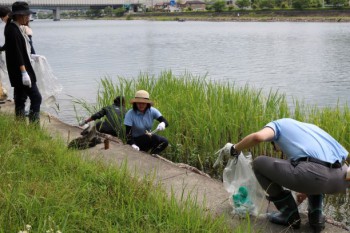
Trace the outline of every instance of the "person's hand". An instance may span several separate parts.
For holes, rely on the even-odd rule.
[[[307,195],[303,193],[297,193],[296,196],[297,201],[297,205],[303,204],[302,203],[307,197]]]
[[[231,155],[231,151],[234,146],[234,144],[230,143],[226,143],[224,147],[221,149],[223,151],[221,152],[224,156]]]
[[[156,130],[161,131],[165,130],[165,124],[166,123],[163,122],[159,123],[156,129]]]
[[[25,71],[23,72],[22,73],[22,82],[24,86],[28,86],[30,89],[32,85],[31,82],[30,77],[26,71]]]
[[[139,151],[140,150],[138,146],[136,144],[132,144],[131,147],[136,150]]]
[[[86,122],[85,120],[81,120],[79,123],[79,126],[83,126],[87,123]]]

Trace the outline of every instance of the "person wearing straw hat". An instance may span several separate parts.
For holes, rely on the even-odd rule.
[[[343,192],[348,188],[350,183],[346,176],[348,167],[344,162],[348,156],[348,152],[340,143],[324,130],[313,124],[302,122],[289,118],[283,118],[268,123],[260,130],[250,134],[234,145],[228,142],[223,148],[225,155],[238,156],[242,150],[250,148],[264,142],[271,142],[276,151],[281,151],[287,158],[287,160],[273,157],[263,156],[259,156],[253,160],[252,165],[253,170],[258,181],[262,187],[268,194],[268,200],[273,202],[279,212],[269,213],[268,218],[272,223],[299,228],[301,221],[296,202],[290,191],[291,190],[307,195],[308,199],[308,218],[310,227],[316,232],[321,232],[325,227],[325,217],[322,212],[323,204],[323,194],[334,194]]]
[[[150,133],[153,125],[154,119],[160,122],[157,127],[155,131],[163,131],[168,126],[168,122],[162,115],[159,110],[153,107],[153,102],[150,100],[148,91],[143,90],[138,90],[136,93],[134,98],[129,101],[134,107],[128,111],[125,116],[124,123],[126,127],[126,134],[127,144],[131,145],[135,150],[145,151],[146,152],[150,151],[151,154],[158,154],[164,150],[168,145],[168,140],[165,138],[154,133]]]
[[[15,113],[16,117],[24,119],[25,115],[25,102],[29,96],[30,104],[29,121],[32,123],[38,123],[40,120],[40,106],[42,101],[42,97],[36,83],[36,75],[31,64],[30,54],[31,48],[28,36],[26,35],[21,26],[23,25],[27,25],[30,19],[30,15],[35,13],[29,9],[28,3],[19,1],[20,2],[14,2],[12,6],[12,11],[5,27],[5,45],[7,69],[11,85],[14,89]]]

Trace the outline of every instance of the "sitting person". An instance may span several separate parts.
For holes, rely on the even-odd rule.
[[[140,90],[135,93],[135,98],[131,99],[130,102],[134,107],[128,111],[125,116],[124,123],[126,127],[126,134],[127,144],[131,145],[135,150],[139,150],[147,152],[150,151],[151,154],[158,154],[164,150],[168,145],[167,139],[158,135],[149,133],[151,130],[155,119],[160,122],[157,127],[156,130],[160,131],[164,130],[168,126],[168,122],[166,120],[159,111],[157,108],[152,107],[153,103],[149,98],[149,93],[144,90]]]
[[[98,132],[107,134],[112,135],[118,137],[122,136],[122,124],[125,113],[125,98],[122,96],[117,96],[114,100],[113,104],[103,108],[98,112],[92,115],[92,116],[85,120],[81,121],[79,125],[82,126],[87,123],[91,121],[94,121],[103,117],[105,116],[107,117],[103,120],[96,123],[96,128]]]

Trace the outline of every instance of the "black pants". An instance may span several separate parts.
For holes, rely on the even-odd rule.
[[[142,151],[148,152],[150,149],[150,153],[153,154],[158,154],[164,150],[168,145],[168,140],[165,138],[154,134],[150,136],[145,134],[144,135],[134,138],[135,143],[140,149]]]
[[[30,88],[26,86],[24,86],[14,87],[14,91],[15,109],[15,113],[17,117],[24,117],[25,106],[25,102],[29,96],[30,102],[30,113],[35,114],[41,113],[40,112],[40,106],[42,102],[42,97],[36,84],[37,83],[32,83],[32,87]]]
[[[111,135],[116,137],[120,137],[121,133],[119,129],[117,132],[117,130],[112,128],[112,127],[109,123],[105,121],[103,122],[104,121],[100,121],[96,123],[96,128],[98,132]]]

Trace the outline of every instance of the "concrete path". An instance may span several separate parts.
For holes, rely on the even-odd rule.
[[[233,228],[244,221],[231,215],[232,208],[228,200],[228,194],[223,187],[222,183],[218,181],[192,171],[193,170],[180,167],[175,164],[159,158],[153,157],[151,155],[133,150],[130,146],[124,144],[117,139],[111,137],[109,150],[104,149],[103,143],[89,149],[81,151],[82,158],[103,160],[109,164],[114,164],[118,165],[126,161],[130,171],[138,174],[142,177],[149,174],[154,175],[157,182],[160,182],[169,194],[173,191],[180,200],[183,193],[185,196],[189,193],[197,195],[197,199],[200,204],[204,199],[206,204],[205,208],[215,214],[224,214]],[[80,136],[81,128],[63,123],[54,117],[50,117],[47,113],[43,113],[41,117],[41,126],[46,130],[54,137],[62,138],[67,143],[73,139]],[[308,224],[307,216],[302,212],[302,225],[299,230],[295,230],[269,223],[264,217],[250,219],[252,227],[251,232],[313,232]],[[348,232],[341,225],[337,226],[333,224],[327,223],[326,228],[323,232]],[[8,101],[0,106],[0,112],[5,112],[14,114],[14,106],[13,102]],[[329,219],[328,222],[333,222]]]

